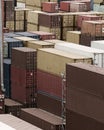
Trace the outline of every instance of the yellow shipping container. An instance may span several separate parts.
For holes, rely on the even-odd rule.
[[[81,32],[82,31],[67,31],[66,36],[66,41],[78,44],[80,44]]]
[[[38,31],[39,29],[38,30],[39,26],[40,25],[29,23],[27,23],[27,31]]]
[[[44,48],[54,48],[54,44],[52,43],[45,42],[45,41],[38,40],[36,41],[30,41],[27,43],[27,47],[35,49]]]
[[[92,62],[92,58],[87,57],[83,56],[70,53],[65,52],[58,50],[57,50],[53,48],[44,48],[42,49],[38,49],[37,58],[37,68],[46,72],[60,76],[61,74],[61,73],[65,72],[65,69],[66,63],[83,62],[91,64]]]

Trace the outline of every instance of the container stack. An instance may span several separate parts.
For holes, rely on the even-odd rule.
[[[88,130],[88,129],[93,130],[103,130],[104,128],[104,119],[103,121],[104,116],[103,109],[104,109],[104,105],[103,96],[104,90],[103,88],[104,84],[103,80],[104,74],[104,68],[102,68],[95,66],[82,63],[75,63],[69,64],[69,62],[66,66],[66,130],[72,129],[71,130],[77,129],[81,129]]]
[[[78,62],[85,62],[91,64],[92,62],[92,58],[76,54],[72,53],[65,52],[52,48],[45,48],[41,49],[38,49],[37,60],[37,88],[38,92],[37,101],[37,106],[40,108],[57,115],[60,116],[61,116],[62,110],[61,106],[62,96],[62,75],[65,71],[65,65],[68,61],[69,63]]]
[[[23,41],[15,39],[16,38],[4,38],[3,49],[4,52],[3,57],[6,58],[11,58],[11,51],[13,47],[23,47],[24,45],[23,46]]]
[[[29,107],[34,107],[36,104],[36,82],[37,82],[36,78],[36,74],[37,62],[36,63],[37,58],[37,54],[36,50],[30,48],[22,47],[20,48],[13,48],[12,51],[11,74],[11,98],[23,104],[24,106]]]

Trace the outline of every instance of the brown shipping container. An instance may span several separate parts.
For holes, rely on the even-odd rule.
[[[53,13],[58,12],[58,3],[56,2],[43,2],[42,5],[42,11],[49,12],[49,13]]]
[[[81,33],[84,34],[86,33],[91,35],[92,36],[100,36],[104,35],[103,26],[104,26],[104,22],[102,21],[101,23],[101,20],[96,20],[98,21],[83,21],[82,24]]]
[[[13,48],[12,51],[12,65],[17,66],[24,69],[32,70],[36,70],[37,64],[36,65],[37,59],[37,53],[35,49],[25,47],[22,47],[18,48]]]
[[[20,116],[20,111],[23,106],[21,103],[20,105],[20,103],[8,98],[5,98],[4,104],[5,106],[5,113],[8,114],[6,113],[11,114],[18,117]]]
[[[36,90],[36,70],[28,70],[21,68],[11,65],[11,98],[25,105],[25,104],[29,104],[29,106],[30,106],[34,105],[34,101]]]
[[[55,115],[41,109],[37,108],[28,108],[24,109],[21,109],[21,114],[20,118],[38,127],[44,130],[61,130],[62,121],[61,117]]]
[[[68,88],[67,86],[66,93],[67,91],[66,98],[67,96],[66,101],[66,108],[69,110],[71,110],[77,113],[81,114],[85,116],[87,116],[99,122],[102,122],[104,125],[104,111],[103,113],[104,107],[104,100],[99,98],[94,95],[90,94],[87,93],[77,89],[78,88],[70,88],[72,87]]]
[[[39,13],[39,24],[40,26],[51,27],[60,27],[61,25],[61,18],[59,14],[57,13]]]
[[[104,80],[103,82],[104,76],[104,68],[101,68],[97,66],[85,64],[83,63],[73,63],[71,64],[67,64],[66,67],[66,78],[67,82],[66,80],[67,87],[71,88],[75,88],[82,91],[89,93],[98,97],[102,99],[103,99],[104,91]]]
[[[77,27],[80,28],[81,28],[82,24],[83,19],[84,20],[88,21],[89,19],[89,21],[92,20],[101,20],[103,18],[101,16],[93,15],[78,15],[77,20]]]
[[[68,129],[73,130],[104,130],[104,124],[97,121],[87,116],[82,115],[73,111],[67,110],[66,111],[66,130],[70,130]]]
[[[38,91],[37,98],[37,107],[44,110],[59,116],[63,115],[62,114],[62,105],[60,104],[62,104],[60,99],[59,99],[54,96],[54,97],[45,92],[42,92]]]
[[[56,37],[57,36],[53,33],[51,33],[43,31],[30,31],[31,33],[38,34],[40,38],[40,40],[42,40],[55,39]]]
[[[60,76],[62,75],[60,74],[65,72],[65,65],[66,63],[81,62],[85,62],[90,64],[92,63],[92,59],[88,57],[77,55],[76,55],[72,53],[65,52],[52,48],[45,48],[41,49],[38,49],[37,58],[37,68],[46,72]]]
[[[50,93],[49,94],[57,97],[60,98],[62,97],[62,78],[58,76],[51,74],[47,72],[42,71],[38,69],[37,72],[37,89],[40,91],[45,91],[46,93]]]

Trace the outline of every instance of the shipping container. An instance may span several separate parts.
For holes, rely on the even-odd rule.
[[[71,64],[67,64],[66,67],[66,76],[67,78],[70,77],[70,80],[67,80],[67,86],[69,86],[70,88],[70,86],[75,88],[81,91],[94,95],[102,99],[103,99],[103,95],[104,91],[103,86],[104,68],[98,67],[99,66],[90,65],[82,63],[73,63]],[[91,82],[88,82],[89,81]]]
[[[58,3],[56,2],[42,2],[42,11],[52,13],[54,13],[58,12],[59,8],[58,7]]]
[[[70,5],[71,1],[60,1],[60,10],[63,11],[70,12]]]
[[[12,65],[16,66],[20,68],[27,69],[28,71],[31,70],[29,71],[33,70],[36,70],[37,64],[37,60],[36,62],[37,58],[37,54],[36,50],[31,48],[25,47],[21,47],[19,48],[13,48],[12,51],[12,56],[11,61],[12,59]]]
[[[60,13],[50,13],[43,12],[39,13],[39,20],[38,18],[39,22],[38,20],[40,26],[50,27],[54,27],[52,28],[57,27],[61,27],[61,18],[59,14]]]
[[[43,91],[51,95],[61,99],[62,97],[62,78],[53,74],[46,72],[43,71],[38,69],[37,72],[37,88],[39,91]]]
[[[104,40],[98,40],[96,41],[91,41],[91,47],[94,48],[100,49],[104,50]]]
[[[77,43],[75,44],[80,44],[81,38],[81,32],[79,31],[67,31],[66,34],[66,41],[68,42]]]
[[[27,109],[26,107],[25,109],[21,109],[21,113],[20,118],[38,127],[44,130],[61,130],[62,122],[62,121],[61,117],[57,116],[53,114],[38,108],[29,108]]]
[[[37,68],[46,72],[57,75],[57,76],[61,76],[62,75],[60,74],[65,72],[65,64],[69,62],[69,63],[76,62],[85,62],[91,64],[92,62],[92,58],[85,56],[77,55],[79,54],[70,53],[56,49],[52,48],[44,48],[42,49],[38,49],[37,56]]]
[[[42,40],[53,39],[57,38],[56,37],[54,33],[51,33],[43,31],[29,31],[32,33],[39,35],[39,39]]]
[[[5,108],[5,113],[7,114],[11,114],[18,117],[20,116],[21,107],[22,109],[23,105],[22,104],[13,100],[9,98],[5,98],[4,102]]]
[[[75,130],[103,130],[104,128],[104,124],[93,119],[87,116],[85,116],[83,115],[70,110],[66,110],[66,130],[70,130],[68,129]]]
[[[78,2],[80,3],[76,2],[71,2],[70,5],[70,12],[86,12],[87,10],[87,5],[84,3]]]
[[[36,39],[39,39],[39,35],[38,34],[34,34],[30,32],[15,32],[15,34],[22,36],[28,37]]]
[[[26,48],[27,45],[28,40],[29,41],[33,41],[38,40],[33,38],[22,36],[18,37],[14,37],[15,39],[23,41],[23,44]]]
[[[11,58],[11,54],[12,48],[17,47],[23,47],[24,46],[22,41],[20,40],[18,40],[14,38],[5,38],[4,40],[3,47],[4,55],[3,53],[4,58]]]
[[[27,47],[35,49],[44,48],[54,48],[54,44],[53,43],[49,43],[41,40],[37,41],[39,40],[35,41],[30,41],[27,43]]]
[[[2,130],[6,129],[9,130],[43,130],[39,128],[21,119],[12,115],[8,114],[1,114],[0,117],[0,125]]]
[[[92,57],[93,59],[93,64],[98,65],[96,66],[103,67],[104,66],[103,55],[104,55],[104,51],[100,49],[97,49],[82,45],[80,45],[68,42],[64,43],[66,42],[62,43],[64,42],[59,42],[61,43],[56,43],[55,46],[55,48],[62,51],[63,49],[64,53],[66,50],[66,52],[70,52],[81,55],[86,56]]]
[[[77,20],[77,27],[81,29],[83,20],[89,21],[88,20],[90,21],[91,20],[95,21],[93,20],[101,20],[103,18],[101,16],[93,15],[78,15]]]
[[[59,27],[49,27],[43,26],[39,26],[39,31],[44,31],[49,33],[53,33],[56,37],[56,39],[61,39],[61,28]]]
[[[54,96],[50,95],[47,93],[42,91],[38,91],[37,96],[37,107],[44,110],[59,116],[63,115],[62,114],[62,103],[60,99]]]
[[[14,33],[14,32],[10,32],[8,33],[4,33],[4,36],[8,38],[19,37],[20,35]]]
[[[90,34],[92,36],[104,36],[103,25],[104,27],[104,20],[97,20],[95,21],[84,21],[82,22],[81,33],[84,34]]]
[[[95,120],[104,124],[104,113],[103,111],[104,107],[104,103],[103,99],[100,98],[95,95],[94,95],[89,92],[87,92],[79,90],[80,88],[77,86],[75,86],[75,88],[68,86],[66,90],[66,94],[67,92],[66,97],[67,97],[66,100],[66,107],[67,109],[75,112],[85,116],[87,117],[87,116]]]

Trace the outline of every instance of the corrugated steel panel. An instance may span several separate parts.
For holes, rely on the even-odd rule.
[[[89,93],[103,99],[104,91],[104,86],[103,88],[104,84],[103,80],[104,74],[104,68],[101,68],[97,66],[91,65],[80,63],[73,63],[71,64],[67,64],[66,67],[66,75],[67,83],[67,87],[75,88],[79,90],[83,91],[87,93]]]
[[[103,130],[104,128],[104,124],[97,121],[87,116],[84,116],[80,114],[73,111],[66,110],[66,130],[70,130],[68,129],[75,130]]]
[[[37,99],[37,107],[44,110],[59,116],[61,116],[62,112],[62,109],[61,100],[54,96],[52,96],[45,92],[39,91],[38,90]]]
[[[25,47],[22,47],[18,48],[13,48],[12,51],[12,65],[17,66],[24,69],[31,70],[36,70],[37,64],[37,53],[35,49]]]
[[[104,103],[103,99],[101,99],[96,96],[92,94],[90,94],[86,92],[77,89],[80,89],[78,88],[73,88],[69,87],[68,89],[68,86],[66,91],[67,91],[66,107],[67,109],[83,115],[86,116],[87,116],[99,122],[102,122],[104,125],[104,113],[103,111],[104,107]]]
[[[59,14],[57,13],[52,13],[54,14],[50,13],[39,13],[39,24],[40,26],[51,27],[60,27],[61,25],[61,18]]]
[[[49,94],[57,97],[60,98],[62,97],[62,78],[58,76],[51,74],[47,72],[45,72],[41,70],[38,69],[37,72],[37,88],[39,91],[43,91]]]
[[[27,106],[31,106],[32,108],[32,104],[34,107],[35,103],[35,100],[34,102],[35,97],[36,87],[36,70],[29,70],[31,71],[21,68],[17,67],[12,65],[11,68],[11,98],[24,104],[24,105],[26,104]]]

